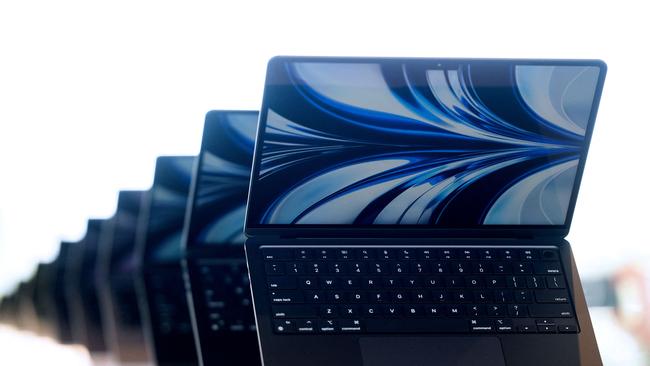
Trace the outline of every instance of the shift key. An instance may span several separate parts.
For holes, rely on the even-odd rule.
[[[574,313],[572,307],[568,304],[537,304],[528,306],[529,312],[531,317],[552,318],[556,318],[573,317]]]
[[[281,319],[284,318],[292,319],[295,318],[316,318],[318,315],[315,307],[310,305],[279,305],[271,307],[273,317]]]

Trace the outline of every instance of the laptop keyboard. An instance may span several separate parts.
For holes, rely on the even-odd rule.
[[[254,315],[250,293],[250,285],[245,260],[226,264],[203,264],[199,267],[204,304],[208,312],[210,332],[214,333],[235,332],[252,332],[256,331]]]
[[[557,249],[549,248],[466,248],[416,247],[382,248],[381,247],[314,247],[295,249],[283,247],[262,247],[274,333],[279,334],[410,333],[577,333],[579,329]]]

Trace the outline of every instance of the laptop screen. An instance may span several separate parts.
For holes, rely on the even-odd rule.
[[[190,216],[187,247],[213,246],[242,246],[245,239],[243,229],[250,174],[258,117],[258,113],[254,111],[211,111],[207,116],[204,128],[202,145],[198,163],[197,175],[192,200],[192,210]]]
[[[145,239],[145,261],[151,263],[168,263],[181,261],[181,239],[194,161],[194,157],[158,157],[156,165],[154,182],[150,192],[150,199],[147,216],[148,218]]]
[[[590,135],[596,100],[602,87],[602,64],[598,62],[547,61],[292,58],[274,58],[269,64],[247,218],[248,227],[328,225],[357,226],[406,225],[448,228],[499,226],[565,226],[572,206]]]
[[[120,191],[118,199],[118,204],[116,213],[114,217],[114,223],[111,253],[110,254],[110,271],[111,275],[129,274],[136,269],[137,261],[135,253],[135,243],[137,232],[138,217],[144,192],[140,191]]]

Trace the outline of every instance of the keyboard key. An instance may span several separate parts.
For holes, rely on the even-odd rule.
[[[561,276],[548,276],[546,277],[547,287],[550,289],[562,289],[566,288],[565,282],[563,277]]]
[[[338,330],[338,324],[336,320],[328,319],[323,319],[325,320],[320,320],[319,323],[318,327],[320,332],[325,333],[336,333]]]
[[[423,260],[432,260],[437,259],[437,255],[436,257],[435,252],[433,249],[417,249],[417,255],[418,259]]]
[[[577,329],[578,330],[576,325],[558,325],[558,331],[561,333],[577,333]]]
[[[544,260],[548,260],[555,261],[559,260],[559,255],[557,251],[555,250],[545,250],[542,252],[541,259]]]
[[[528,312],[527,307],[526,305],[522,305],[515,304],[511,305],[508,305],[508,315],[511,317],[524,317],[528,316]]]
[[[536,333],[537,331],[537,327],[533,325],[527,324],[523,324],[518,327],[518,331],[521,333]]]
[[[319,282],[316,278],[308,277],[300,277],[298,281],[299,287],[303,289],[317,289],[318,287]]]
[[[315,253],[314,258],[320,260],[330,260],[335,259],[334,251],[330,249],[318,249],[314,251]]]
[[[506,315],[506,310],[505,306],[501,305],[488,305],[487,308],[487,316],[492,317],[502,317]]]
[[[359,319],[343,319],[338,321],[340,333],[360,333],[362,330],[362,321]]]
[[[538,251],[535,249],[525,249],[520,251],[520,259],[523,260],[537,260],[538,258]]]
[[[463,315],[464,314],[463,309],[463,307],[459,305],[451,305],[447,306],[447,315],[451,317],[458,317]]]
[[[338,309],[336,306],[328,305],[322,305],[320,309],[320,313],[323,318],[334,318],[338,316]]]
[[[534,317],[549,318],[554,318],[573,317],[574,315],[573,310],[571,306],[567,304],[534,304],[534,305],[528,305],[530,317]]]
[[[537,331],[540,333],[556,333],[557,331],[557,326],[555,325],[538,325],[537,327]]]
[[[262,255],[265,260],[269,260],[286,261],[294,259],[292,250],[288,249],[276,249],[266,248],[261,250]]]
[[[507,260],[518,260],[519,258],[517,254],[514,250],[510,249],[500,249],[502,250],[498,250],[498,252],[500,259]]]
[[[290,320],[286,319],[288,320],[274,320],[273,323],[273,327],[275,332],[279,334],[288,333],[296,333],[297,330],[295,320]]]
[[[535,297],[538,303],[569,303],[569,296],[567,290],[536,290],[535,293]]]
[[[490,260],[497,259],[496,256],[496,251],[491,249],[481,249],[479,253],[480,259],[485,260]]]
[[[275,290],[270,292],[271,302],[275,304],[298,303],[303,303],[305,300],[302,292],[293,290]]]
[[[467,305],[466,310],[466,314],[467,314],[472,317],[481,317],[485,316],[486,312],[485,309],[485,305],[479,305],[476,304],[472,305]]]
[[[367,318],[368,317],[377,317],[381,315],[381,310],[378,306],[374,306],[371,305],[362,307],[362,316]]]
[[[296,327],[297,333],[315,333],[318,329],[316,324],[317,324],[316,320],[308,319],[310,320],[296,320]]]
[[[268,287],[272,289],[276,289],[287,290],[296,289],[298,285],[295,277],[282,277],[274,276],[272,277],[267,277],[267,283]]]
[[[389,317],[397,317],[402,314],[402,310],[401,306],[397,305],[386,305],[384,306],[383,307],[383,314]]]
[[[341,249],[337,251],[337,259],[340,260],[346,261],[355,259],[352,254],[351,250],[347,249]]]
[[[281,275],[285,274],[285,267],[284,263],[266,263],[265,266],[265,270],[268,275]]]
[[[304,272],[304,267],[303,263],[290,263],[286,265],[286,270],[287,274],[303,274]]]
[[[495,324],[497,332],[505,333],[509,333],[514,331],[514,325],[512,320],[510,319],[495,319]]]
[[[562,270],[560,262],[554,261],[548,261],[544,262],[538,262],[533,264],[534,268],[535,274],[548,275],[561,274]]]
[[[440,251],[439,258],[449,260],[456,259],[456,254],[455,250],[451,249],[441,249]]]
[[[487,319],[471,319],[469,322],[470,328],[472,332],[479,333],[490,333],[494,332],[495,329],[493,320]]]
[[[299,249],[295,251],[295,258],[298,260],[312,260],[313,258],[313,254],[311,250],[309,249]]]
[[[374,249],[360,249],[359,251],[359,255],[357,259],[364,260],[373,260],[376,258],[376,254]]]
[[[396,258],[395,253],[393,249],[379,249],[377,253],[377,259],[388,260],[392,260]]]
[[[546,282],[543,277],[539,276],[528,276],[526,279],[526,283],[528,288],[535,289],[542,289],[546,287]]]
[[[273,305],[272,308],[272,316],[275,318],[313,318],[317,317],[317,312],[315,307],[311,305]]]
[[[398,259],[401,260],[412,260],[416,259],[415,250],[413,249],[402,249],[398,251]]]
[[[513,272],[516,274],[532,274],[533,270],[532,266],[530,262],[514,262],[513,265]]]

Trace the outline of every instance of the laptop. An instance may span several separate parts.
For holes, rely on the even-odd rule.
[[[66,277],[66,292],[69,314],[71,321],[75,343],[83,344],[94,356],[101,356],[108,351],[104,337],[99,301],[99,295],[95,279],[95,271],[97,264],[99,242],[102,230],[111,224],[110,220],[98,219],[88,219],[86,234],[80,244],[74,245],[69,254]]]
[[[98,265],[98,275],[100,279],[97,285],[101,290],[102,319],[106,325],[104,331],[108,347],[115,360],[121,363],[143,363],[148,361],[142,326],[135,289],[135,278],[136,266],[135,243],[138,226],[138,218],[145,191],[119,191],[117,209],[110,229],[102,235],[105,243],[100,254],[100,265]]]
[[[142,234],[137,240],[139,267],[136,282],[136,288],[149,356],[156,365],[194,365],[198,363],[181,266],[181,239],[188,196],[195,158],[187,156],[167,156],[157,158],[154,181],[140,215]]]
[[[188,280],[187,286],[194,331],[197,341],[200,365],[260,365],[259,350],[243,244],[245,239],[243,225],[258,116],[257,111],[211,111],[206,116],[203,134],[203,139],[196,172],[194,176],[186,218],[184,242],[186,260],[184,262]]]
[[[34,333],[38,333],[39,327],[34,299],[35,287],[34,275],[20,284],[18,292],[19,300],[19,328]]]
[[[67,259],[72,246],[80,245],[77,243],[63,241],[60,245],[59,253],[54,262],[54,271],[52,287],[51,289],[56,311],[54,326],[56,335],[55,338],[59,343],[65,344],[69,344],[73,343],[71,324],[66,295],[65,276]]]
[[[46,337],[55,338],[56,336],[55,322],[56,318],[56,304],[54,300],[53,288],[54,274],[56,269],[54,261],[49,263],[39,263],[35,278],[34,306],[38,318],[39,334]]]
[[[568,233],[606,71],[605,63],[597,60],[526,60],[276,57],[269,62],[257,136],[246,219],[246,248],[263,363],[267,366],[322,365],[356,366],[443,365],[483,366],[600,365],[601,360],[569,243],[564,238]]]

